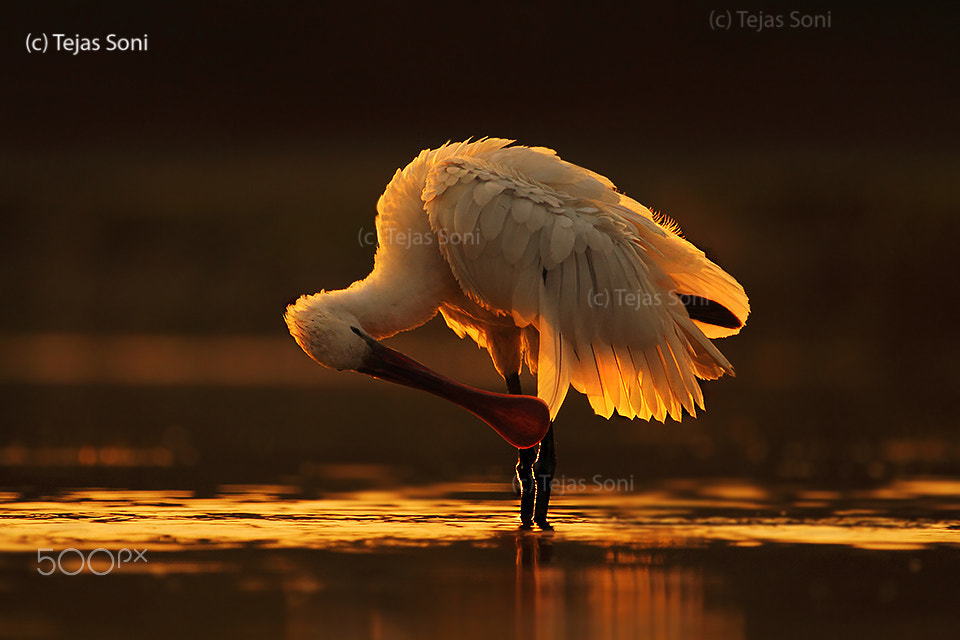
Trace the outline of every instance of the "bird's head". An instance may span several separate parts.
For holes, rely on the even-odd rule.
[[[335,299],[326,292],[322,291],[316,294],[303,296],[287,307],[284,318],[291,334],[301,348],[314,360],[324,366],[339,370],[360,370],[371,355],[371,339],[364,333],[358,320],[348,311],[337,304]]]

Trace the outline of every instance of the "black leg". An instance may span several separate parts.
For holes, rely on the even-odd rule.
[[[531,447],[527,449],[517,449],[517,483],[520,488],[520,525],[528,529],[533,526],[533,508],[534,498],[537,494],[537,490],[533,475],[533,464],[537,459],[538,447]],[[520,387],[520,374],[516,373],[506,377],[507,385],[507,392],[516,395],[522,395],[523,391]]]
[[[516,468],[516,473],[520,494],[520,508],[521,526],[525,528],[532,528],[536,489],[533,466],[537,458],[539,447],[535,446],[525,449],[518,449],[518,462]],[[523,394],[518,373],[505,377],[508,393],[518,395]]]
[[[547,520],[547,513],[556,464],[556,458],[552,422],[539,447],[539,454],[533,467],[537,485],[534,513],[534,521],[541,529],[548,530],[552,529]]]
[[[548,530],[552,528],[548,523],[546,518],[556,464],[556,460],[552,424],[540,445],[524,449],[518,449],[518,460],[516,471],[520,492],[520,509],[521,527],[531,528],[534,522],[542,529]],[[506,377],[508,392],[512,394],[522,394],[519,373]]]
[[[520,487],[520,510],[521,526],[525,528],[531,528],[533,523],[535,500],[537,493],[534,472],[534,464],[536,460],[539,448],[537,445],[526,449],[518,449],[518,461],[516,469],[517,477]]]
[[[522,395],[522,391],[520,383],[519,372],[505,378],[506,383],[507,385],[508,393],[516,395]]]

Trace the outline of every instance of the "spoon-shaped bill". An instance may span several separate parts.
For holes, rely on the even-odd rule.
[[[413,388],[420,389],[441,397],[469,411],[485,422],[510,444],[518,448],[529,448],[540,442],[550,426],[549,410],[544,402],[536,397],[488,392],[455,382],[433,371],[399,352],[385,346],[361,332],[355,330],[371,347],[372,353],[357,371],[378,378]]]

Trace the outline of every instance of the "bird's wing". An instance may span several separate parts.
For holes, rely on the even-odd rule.
[[[558,159],[550,150],[515,147],[478,157],[449,157],[436,164],[427,175],[422,197],[442,253],[465,293],[485,308],[511,317],[519,327],[533,326],[540,333],[537,354],[527,353],[527,362],[538,375],[538,393],[555,417],[570,384],[586,395],[595,411],[608,418],[614,410],[627,417],[680,419],[683,408],[695,416],[695,405],[704,406],[697,378],[715,378],[734,369],[690,317],[678,293],[692,294],[720,302],[743,322],[749,309],[741,286],[689,243],[656,222],[647,208],[622,198],[607,179]]]

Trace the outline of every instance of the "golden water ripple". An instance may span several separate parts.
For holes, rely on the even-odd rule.
[[[0,496],[0,551],[33,551],[40,547],[111,548],[147,546],[154,551],[237,547],[366,550],[391,547],[416,547],[470,541],[478,544],[517,532],[516,502],[504,483],[461,483],[330,495],[311,499],[298,498],[292,487],[272,486],[224,487],[215,497],[195,497],[188,491],[81,490],[46,499],[24,500],[9,492]],[[556,528],[551,539],[607,548],[690,548],[714,544],[753,546],[779,543],[844,546],[867,549],[917,549],[943,545],[960,546],[960,481],[922,478],[897,482],[877,489],[846,492],[772,489],[737,481],[674,481],[628,493],[584,492],[554,496],[551,521]]]

